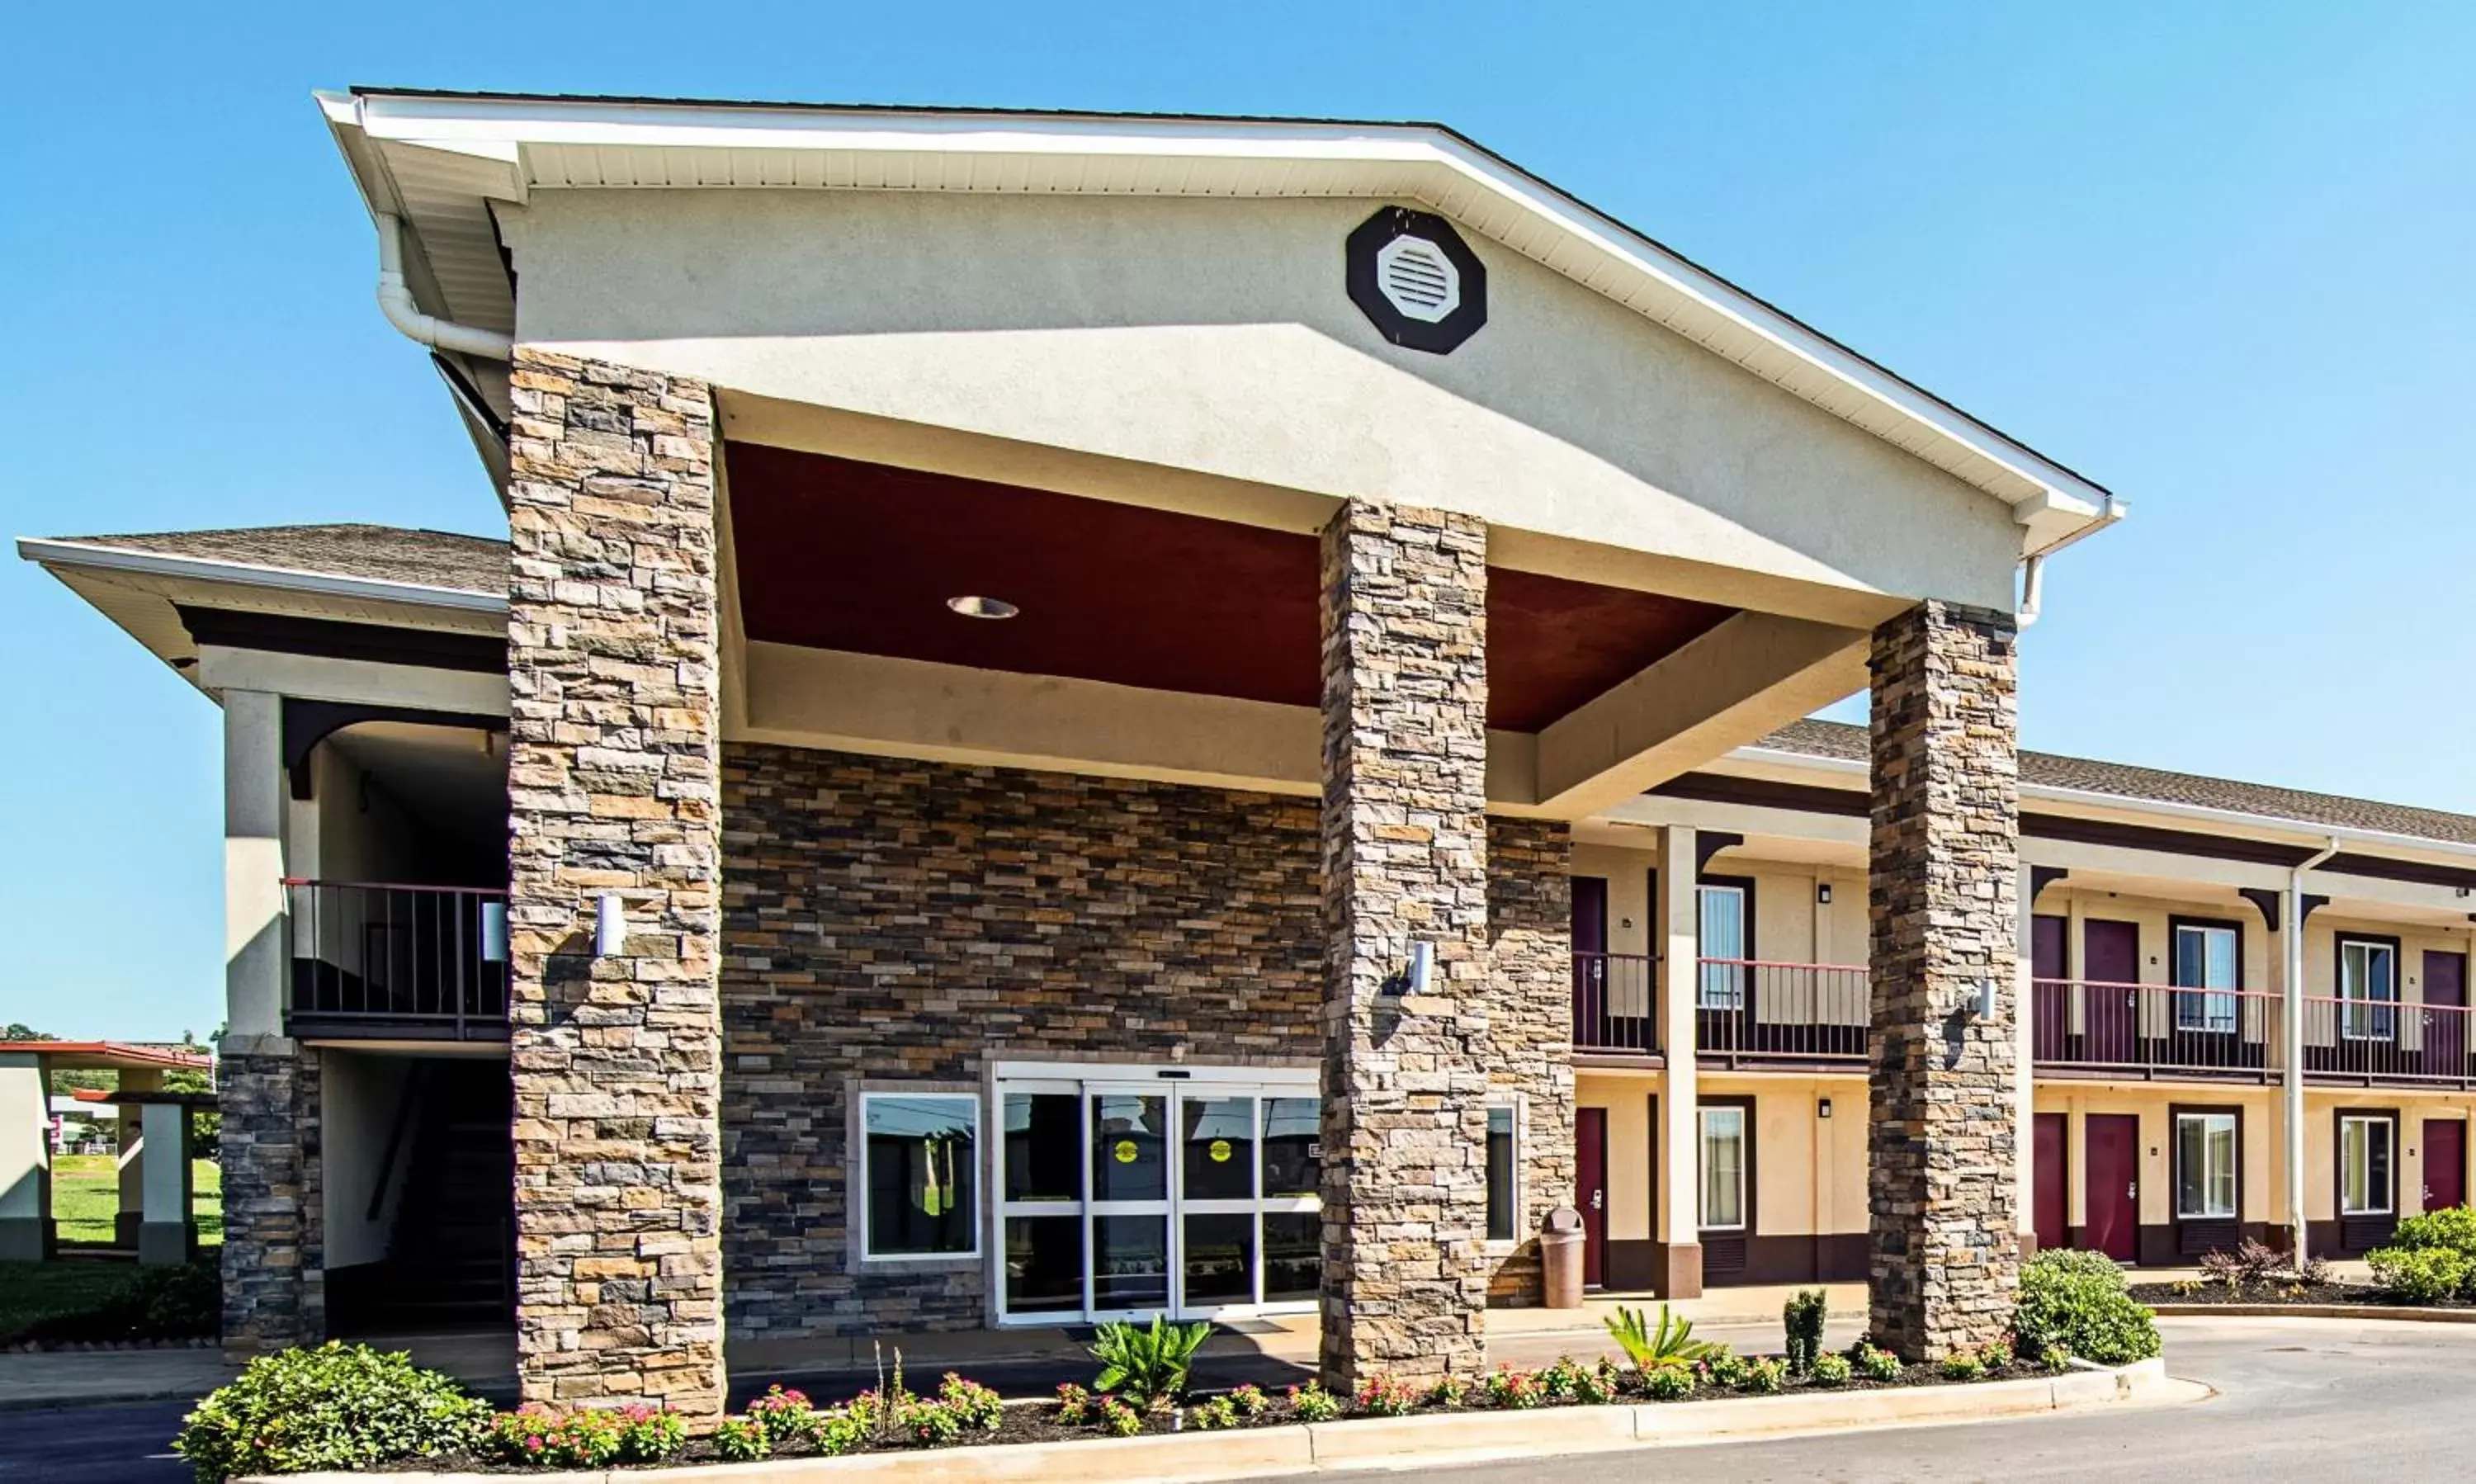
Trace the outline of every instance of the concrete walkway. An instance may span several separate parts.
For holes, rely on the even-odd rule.
[[[0,1355],[0,1410],[115,1401],[195,1398],[230,1378],[237,1370],[211,1349]],[[1083,1363],[1087,1358],[1088,1331],[1056,1326],[883,1337],[883,1362],[890,1367],[899,1347],[905,1369],[916,1377],[998,1365]],[[1490,1341],[1502,1358],[1529,1366],[1567,1351],[1583,1358],[1609,1349],[1603,1322],[1621,1303],[1656,1313],[1659,1299],[1645,1296],[1597,1296],[1579,1310],[1495,1309],[1488,1314]],[[876,1340],[747,1340],[730,1343],[727,1359],[734,1384],[775,1378],[829,1378],[875,1374],[880,1360]],[[446,1372],[477,1390],[505,1398],[514,1392],[513,1338],[504,1334],[411,1335],[371,1338],[376,1347],[408,1349],[419,1363]],[[1728,1289],[1672,1306],[1701,1330],[1744,1349],[1777,1349],[1783,1343],[1780,1315],[1795,1286]],[[1204,1344],[1203,1357],[1226,1361],[1258,1358],[1312,1367],[1316,1356],[1319,1327],[1312,1314],[1223,1326]],[[1863,1284],[1828,1285],[1835,1331],[1862,1324],[1867,1298]]]

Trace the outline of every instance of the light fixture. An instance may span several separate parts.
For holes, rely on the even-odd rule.
[[[597,900],[595,915],[595,952],[597,956],[607,957],[619,955],[624,952],[627,926],[624,900],[618,893],[603,893]]]
[[[504,900],[485,900],[480,903],[480,918],[481,956],[483,963],[506,964],[509,956],[509,941],[507,904]]]
[[[1818,1106],[1818,1116],[1821,1119],[1829,1120],[1833,1115],[1832,1099],[1826,1097],[1819,1100]]]
[[[952,611],[966,617],[992,620],[1004,620],[1017,616],[1021,610],[1018,606],[1004,600],[983,595],[961,595],[948,599],[946,605]]]
[[[1817,893],[1817,900],[1820,904],[1830,904],[1833,900],[1833,888],[1831,883],[1825,881],[1818,884]]]
[[[1411,995],[1424,995],[1428,992],[1433,974],[1434,945],[1430,940],[1417,939],[1410,942],[1407,967],[1401,978],[1403,993]]]
[[[1995,1015],[1995,1004],[1996,989],[1994,980],[1991,977],[1979,982],[1973,1000],[1972,1009],[1975,1016],[1981,1020],[1990,1020]]]

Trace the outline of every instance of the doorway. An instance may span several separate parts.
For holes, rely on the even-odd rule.
[[[1000,1173],[1001,1315],[1003,1321],[1049,1323],[1151,1317],[1230,1319],[1312,1309],[1321,1282],[1320,1104],[1313,1070],[1096,1067],[1042,1069],[1037,1076],[1001,1069],[995,1096],[1003,1132]]]
[[[1576,1194],[1585,1233],[1584,1282],[1587,1288],[1604,1287],[1607,1235],[1606,1189],[1606,1109],[1598,1107],[1576,1107],[1575,1112],[1576,1166]]]
[[[2034,1114],[2033,1136],[2033,1224],[2037,1248],[2041,1252],[2068,1246],[2067,1190],[2068,1173],[2067,1162],[2068,1115],[2055,1111]]]
[[[2466,956],[2462,952],[2427,950],[2423,955],[2423,1065],[2426,1073],[2456,1079],[2467,1074],[2469,1046],[2466,1025]]]
[[[2422,1124],[2423,1191],[2423,1210],[2429,1212],[2456,1207],[2465,1204],[2466,1124],[2462,1120],[2428,1119]]]
[[[2085,1231],[2082,1246],[2126,1263],[2139,1260],[2139,1194],[2140,1121],[2137,1115],[2094,1114],[2085,1117]]]
[[[2084,1059],[2102,1064],[2122,1064],[2134,1061],[2140,1025],[2138,983],[2140,979],[2139,927],[2135,923],[2090,919],[2084,922],[2083,986]]]

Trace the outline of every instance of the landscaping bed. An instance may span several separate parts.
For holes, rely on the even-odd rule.
[[[2476,1310],[2476,1301],[2455,1297],[2426,1300],[2412,1299],[2389,1289],[2367,1283],[2283,1281],[2276,1279],[2234,1283],[2190,1279],[2132,1284],[2131,1296],[2146,1305],[2174,1307],[2241,1305],[2247,1306],[2313,1306],[2350,1305],[2370,1308],[2459,1308]]]

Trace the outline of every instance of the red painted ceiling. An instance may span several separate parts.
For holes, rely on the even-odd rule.
[[[746,633],[756,640],[1303,705],[1319,704],[1318,548],[1314,537],[1078,497],[735,442],[727,445],[735,557]],[[1489,576],[1490,726],[1534,731],[1719,623],[1729,608],[1493,567]],[[999,623],[953,614],[945,600],[968,593],[1019,605],[1021,615]]]

